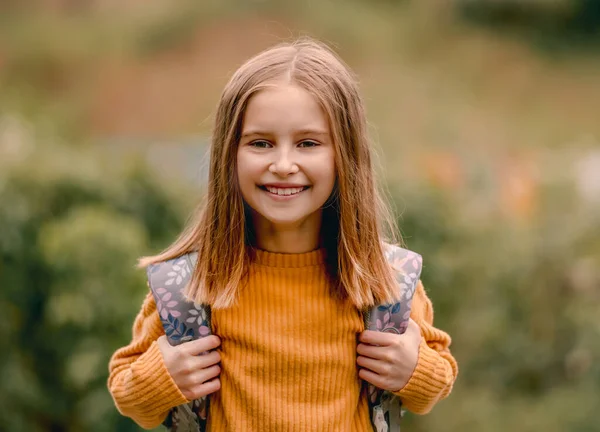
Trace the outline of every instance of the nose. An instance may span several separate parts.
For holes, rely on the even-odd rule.
[[[288,146],[281,146],[275,154],[275,158],[269,167],[269,171],[274,174],[278,175],[282,177],[286,177],[299,171],[299,167],[295,161],[294,158],[293,150],[286,148]]]

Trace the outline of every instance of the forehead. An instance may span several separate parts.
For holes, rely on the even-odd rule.
[[[329,133],[329,123],[326,115],[317,98],[305,89],[293,83],[275,83],[261,90],[251,97],[246,108],[242,128],[242,135],[258,131],[273,133],[285,133],[314,130]]]

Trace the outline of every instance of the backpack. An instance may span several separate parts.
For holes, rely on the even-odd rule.
[[[171,345],[177,345],[211,334],[211,314],[209,305],[193,303],[184,297],[183,292],[190,279],[197,260],[197,253],[190,253],[171,260],[149,265],[147,269],[148,281],[168,340]],[[400,293],[399,302],[391,304],[381,304],[363,312],[365,329],[402,334],[407,328],[411,310],[412,298],[417,286],[422,266],[422,257],[411,251],[386,244],[385,249],[386,258],[394,270]],[[385,432],[400,431],[400,421],[403,413],[401,399],[392,393],[378,388],[366,382],[371,423],[375,432]],[[206,432],[209,408],[209,397],[204,397],[171,409],[163,424],[170,432]]]

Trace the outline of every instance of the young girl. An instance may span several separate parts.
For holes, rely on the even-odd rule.
[[[364,109],[355,78],[339,58],[326,47],[309,39],[270,48],[242,65],[224,89],[216,115],[212,143],[208,195],[200,214],[174,244],[158,256],[141,259],[144,267],[196,251],[199,257],[185,295],[189,300],[212,306],[212,335],[175,346],[168,344],[153,296],[149,292],[134,323],[132,343],[116,351],[111,360],[108,386],[119,411],[147,429],[161,425],[171,408],[210,394],[208,430],[218,431],[373,431],[364,381],[398,396],[406,409],[422,415],[450,393],[457,374],[457,364],[449,350],[450,336],[433,326],[433,307],[419,281],[412,302],[411,318],[404,335],[366,330],[361,314],[371,306],[398,301],[398,286],[384,253],[383,226],[391,220],[380,201],[375,184]]]

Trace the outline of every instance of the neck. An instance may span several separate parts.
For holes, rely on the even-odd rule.
[[[313,251],[319,248],[320,244],[320,216],[317,221],[313,218],[296,224],[286,225],[281,225],[275,224],[260,217],[255,217],[253,222],[255,231],[256,245],[259,249],[271,252],[280,253],[304,253]]]

